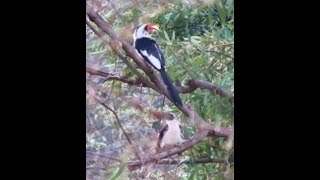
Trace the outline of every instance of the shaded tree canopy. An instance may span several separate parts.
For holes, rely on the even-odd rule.
[[[118,0],[114,1],[102,0],[88,0],[87,5],[87,60],[87,113],[86,121],[87,179],[127,179],[134,178],[173,179],[177,178],[188,179],[233,179],[233,157],[234,85],[233,81],[234,71],[234,59],[233,55],[234,47],[234,23],[233,0],[199,1],[132,1]],[[171,102],[166,88],[158,72],[146,63],[137,53],[132,46],[132,35],[134,27],[147,21],[159,25],[161,32],[152,35],[158,43],[166,60],[166,69],[177,89],[183,102],[183,106],[176,106]],[[170,113],[178,117],[181,123],[184,141],[181,145],[158,152],[153,152],[159,129],[166,123],[162,120]]]

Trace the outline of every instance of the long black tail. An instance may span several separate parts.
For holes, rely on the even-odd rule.
[[[179,105],[182,106],[182,102],[178,93],[174,85],[173,85],[171,80],[167,74],[164,68],[163,67],[160,71],[160,73],[165,84],[166,84],[168,92],[169,92],[170,96],[174,103]]]

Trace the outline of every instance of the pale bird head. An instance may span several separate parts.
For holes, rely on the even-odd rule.
[[[152,33],[156,31],[160,31],[161,30],[157,26],[152,23],[148,23],[140,25],[139,26],[135,28],[133,35],[133,39],[135,40],[140,38],[147,37],[151,38],[150,32],[151,33]]]

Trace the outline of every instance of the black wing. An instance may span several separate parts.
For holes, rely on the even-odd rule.
[[[165,64],[165,60],[163,54],[160,49],[158,45],[153,39],[147,38],[139,38],[141,39],[137,39],[135,43],[135,47],[138,51],[144,58],[146,60],[155,68],[158,70],[160,69],[158,68],[152,63],[148,57],[142,54],[143,51],[146,51],[148,55],[155,57],[160,63],[164,68]]]
[[[165,133],[168,129],[168,124],[165,124],[160,130],[159,132],[157,144],[157,149],[161,148],[160,147],[161,142],[160,139],[161,141]]]

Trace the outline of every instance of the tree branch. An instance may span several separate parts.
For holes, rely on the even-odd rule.
[[[116,112],[111,108],[104,103],[94,96],[92,95],[93,98],[100,104],[107,109],[113,113],[117,121],[119,126],[120,126],[120,128],[123,132],[128,142],[132,145],[132,141],[130,139],[128,135],[124,129],[122,125]]]
[[[232,94],[221,88],[209,82],[202,80],[198,80],[192,79],[187,82],[187,86],[178,87],[179,92],[182,93],[190,93],[196,90],[197,88],[206,89],[210,90],[213,94],[222,96],[224,97],[233,98]]]
[[[214,163],[224,163],[228,162],[224,159],[218,159],[212,158],[208,157],[210,158],[203,158],[192,160],[184,160],[170,159],[163,159],[156,162],[156,164],[165,164],[169,165],[182,164],[197,164]],[[143,165],[141,162],[132,162],[134,163],[130,163],[128,166],[129,171],[131,171],[135,170],[139,168]]]
[[[86,154],[94,155],[103,157],[109,159],[116,160],[114,161],[123,162],[121,160],[116,158],[104,155],[91,152],[87,151],[86,150]]]
[[[86,73],[87,72],[91,75],[96,75],[104,77],[106,77],[106,80],[114,80],[129,84],[130,85],[135,85],[141,87],[141,86],[144,87],[150,87],[148,86],[142,82],[138,80],[133,80],[126,78],[128,77],[123,76],[119,76],[109,73],[101,71],[91,68],[87,67],[86,69]]]
[[[179,93],[184,93],[182,94],[190,93],[194,91],[199,88],[203,89],[207,89],[211,91],[214,94],[219,95],[224,97],[233,98],[233,97],[230,92],[228,92],[225,90],[209,82],[202,80],[196,80],[192,79],[194,80],[190,80],[187,82],[187,86],[179,86],[181,87],[176,86],[177,89]],[[115,80],[132,85],[140,86],[145,87],[149,87],[149,86],[138,80],[131,80],[124,76],[117,76],[113,74],[101,71],[91,68],[87,67],[86,70],[90,75],[96,75],[100,76],[105,77],[109,80]]]
[[[212,48],[224,46],[231,46],[235,44],[233,43],[228,43],[224,44],[218,44],[210,47]]]
[[[128,135],[124,129],[120,121],[116,112],[111,108],[97,98],[93,95],[90,94],[97,102],[107,109],[113,113],[118,123],[118,124],[120,127],[126,138],[130,145],[132,145],[132,146],[134,150],[135,156],[139,159],[141,159],[137,149],[135,148],[134,147],[131,140],[130,139]]]
[[[212,158],[208,157],[210,158],[201,158],[193,160],[182,160],[184,161],[173,159],[163,159],[157,162],[157,164],[195,164],[212,163],[224,163],[227,161],[224,159],[218,159]]]
[[[234,129],[232,128],[223,128],[216,126],[211,126],[209,127],[209,131],[207,135],[207,136],[211,136],[224,137],[232,137],[234,134]]]
[[[200,142],[203,139],[207,136],[208,132],[207,130],[203,130],[203,131],[198,132],[190,139],[183,143],[178,146],[180,147],[175,147],[163,152],[158,153],[144,159],[138,162],[130,163],[129,162],[127,166],[130,171],[131,171],[141,167],[142,165],[146,165],[150,163],[155,162],[164,158],[171,156],[175,154],[180,153],[189,149]]]
[[[86,170],[104,170],[107,168],[105,167],[86,167]]]

